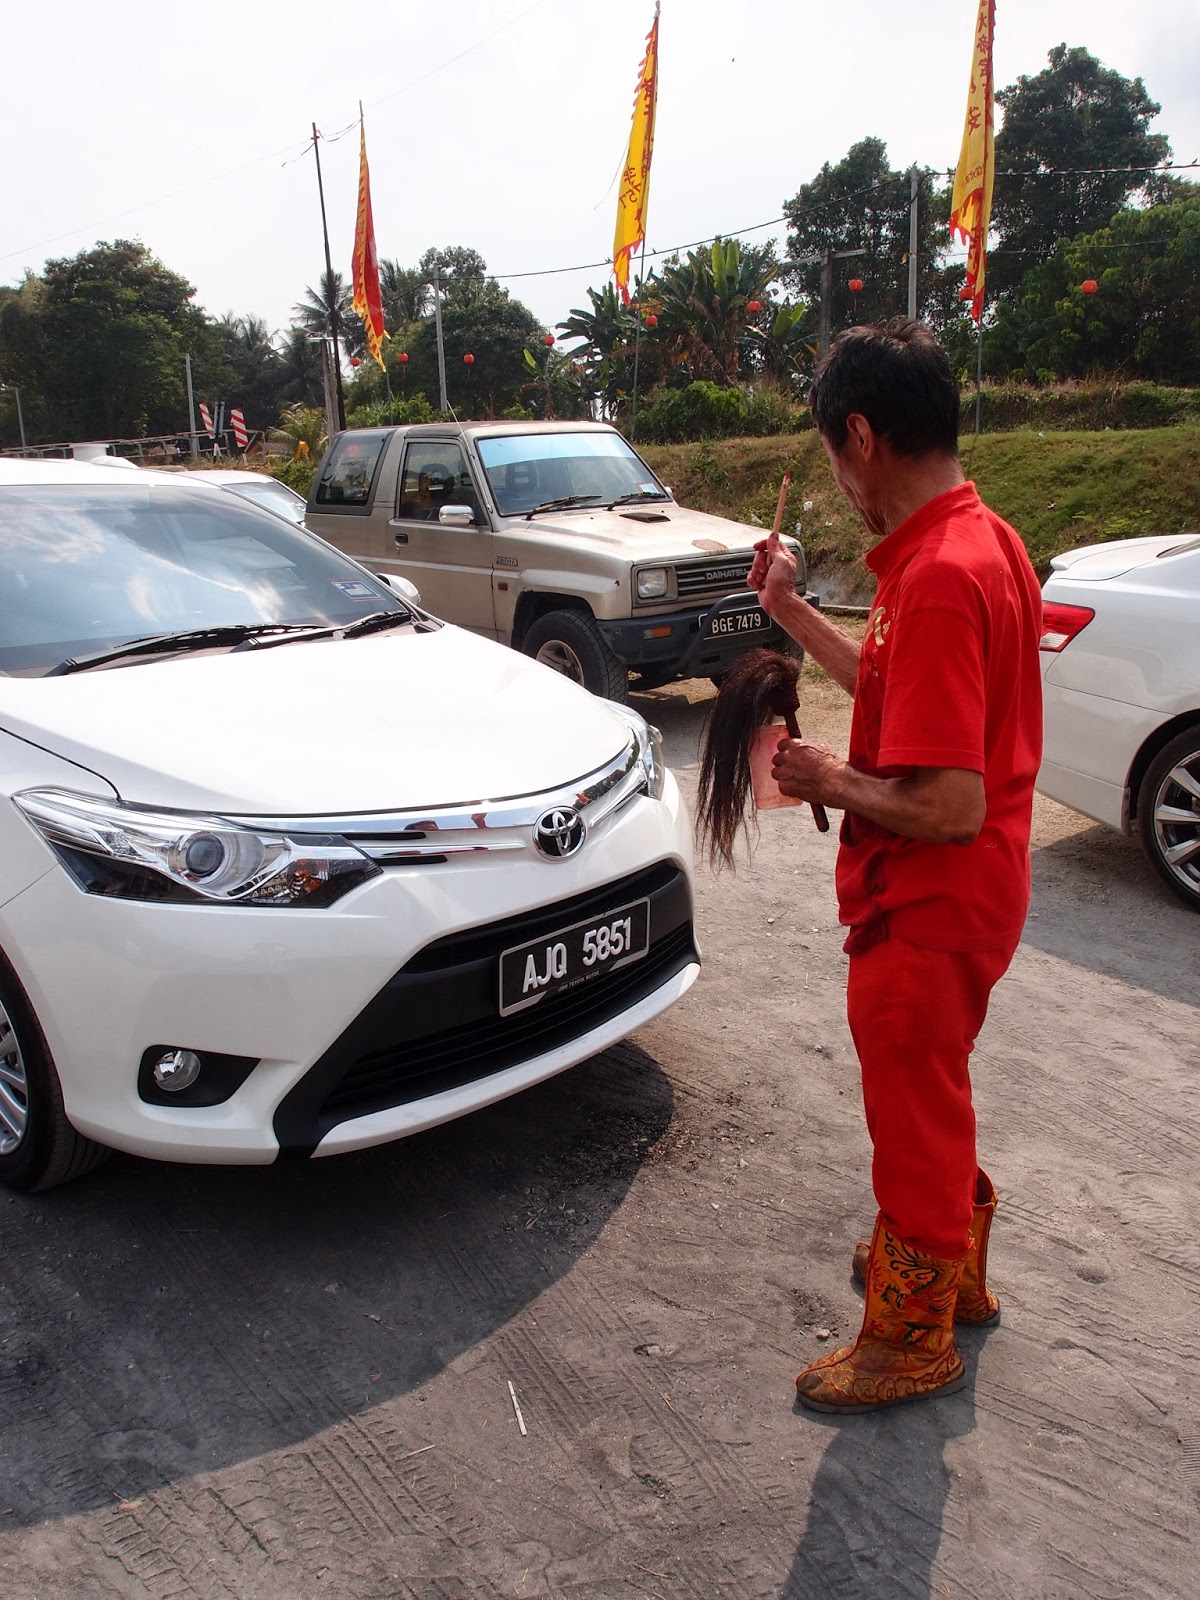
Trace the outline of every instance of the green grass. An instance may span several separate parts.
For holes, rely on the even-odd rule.
[[[1040,574],[1045,575],[1052,555],[1085,544],[1125,537],[1200,529],[1200,425],[1106,432],[1014,432],[962,436],[961,465],[988,504],[1019,531]],[[861,560],[873,541],[834,487],[819,439],[812,432],[797,435],[642,448],[648,463],[671,486],[680,503],[720,515],[771,526],[783,470],[791,466],[792,480],[785,528],[798,520],[811,571],[833,598],[869,597],[874,582]]]

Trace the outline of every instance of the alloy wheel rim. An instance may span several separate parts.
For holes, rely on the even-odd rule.
[[[28,1081],[21,1047],[6,1009],[0,1003],[0,1156],[12,1155],[23,1141],[28,1126]]]
[[[581,662],[574,650],[563,640],[549,640],[537,651],[536,660],[579,684],[584,684],[584,670]]]
[[[1180,761],[1164,775],[1155,797],[1154,812],[1155,837],[1160,857],[1173,875],[1190,894],[1200,894],[1200,749]]]

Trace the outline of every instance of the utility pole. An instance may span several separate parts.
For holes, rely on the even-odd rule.
[[[339,331],[339,318],[334,292],[334,276],[332,267],[319,150],[319,134],[315,122],[312,125],[312,141],[316,166],[322,222],[326,268],[326,285],[329,302],[326,309],[330,336],[332,340],[333,366],[336,390],[336,412],[337,432],[345,429],[345,407],[340,364]]]
[[[189,419],[189,434],[190,454],[193,461],[198,460],[198,443],[195,412],[191,357],[189,352],[185,357],[186,383]]]
[[[443,337],[440,281],[440,264],[435,263],[433,271],[433,283],[436,341],[438,364],[440,410],[446,414],[450,409],[448,400],[445,355]]]
[[[866,247],[837,251],[828,246],[824,251],[784,261],[780,265],[781,270],[786,271],[790,269],[820,263],[820,306],[818,348],[818,360],[827,353],[831,341],[832,327],[832,269],[834,261],[867,254]]]
[[[910,320],[917,320],[918,215],[919,177],[917,167],[914,163],[910,171],[911,183],[908,264],[908,297],[907,314]]]

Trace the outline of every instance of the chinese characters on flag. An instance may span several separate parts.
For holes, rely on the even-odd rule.
[[[951,234],[961,236],[967,244],[966,281],[971,294],[971,312],[977,324],[981,319],[984,296],[987,240],[991,207],[995,165],[993,123],[994,90],[992,57],[996,0],[980,0],[973,47],[970,82],[963,141],[955,177],[950,220]]]
[[[656,4],[654,21],[646,42],[646,50],[639,71],[628,150],[621,177],[613,254],[614,272],[624,303],[629,304],[628,282],[633,254],[645,241],[648,191],[654,134],[657,92],[659,25],[659,10]]]
[[[363,321],[370,353],[383,369],[382,340],[390,335],[385,331],[370,193],[368,164],[365,142],[365,130],[360,109],[360,168],[357,217],[353,256],[353,290],[352,309]]]

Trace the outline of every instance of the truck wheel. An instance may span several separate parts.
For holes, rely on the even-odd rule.
[[[18,1191],[47,1189],[88,1173],[110,1155],[110,1151],[77,1133],[66,1118],[57,1073],[44,1037],[26,996],[5,962],[0,962],[0,1184]]]
[[[560,610],[539,617],[528,630],[522,643],[522,652],[586,688],[593,694],[621,703],[626,703],[629,690],[628,670],[612,652],[592,617],[580,611]]]
[[[1200,912],[1200,723],[1175,738],[1161,750],[1147,771],[1140,788],[1137,817],[1141,841],[1148,858],[1168,886],[1192,909]]]

